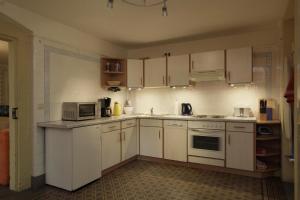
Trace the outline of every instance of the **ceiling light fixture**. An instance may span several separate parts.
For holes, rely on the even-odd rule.
[[[132,6],[141,7],[151,7],[155,6],[162,5],[162,16],[168,16],[167,1],[168,0],[122,0],[123,2]],[[107,7],[111,9],[113,8],[113,0],[107,0]]]
[[[107,7],[111,9],[113,8],[113,0],[108,0],[107,3]]]

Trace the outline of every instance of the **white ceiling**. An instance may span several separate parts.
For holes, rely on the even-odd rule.
[[[7,65],[8,63],[8,43],[4,41],[1,41],[0,39],[0,64]]]
[[[120,45],[129,47],[147,45],[168,40],[174,40],[212,33],[220,32],[242,28],[264,25],[270,23],[275,23],[283,18],[288,5],[289,0],[168,0],[167,3],[169,15],[168,17],[161,16],[161,6],[145,8],[131,6],[122,2],[122,0],[114,0],[114,8],[111,10],[106,7],[107,0],[6,0],[12,3],[30,10],[44,16],[51,18],[101,38],[115,43]]]

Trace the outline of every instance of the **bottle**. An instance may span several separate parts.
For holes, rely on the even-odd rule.
[[[122,114],[121,105],[117,102],[114,103],[113,114],[115,116],[120,116]]]

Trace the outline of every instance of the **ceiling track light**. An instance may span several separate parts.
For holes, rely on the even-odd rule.
[[[155,6],[162,5],[162,16],[168,16],[167,1],[168,0],[155,0],[157,1],[149,0],[122,0],[123,2],[132,6],[141,7],[151,7]],[[107,7],[111,9],[113,8],[113,6],[114,0],[107,0]]]
[[[113,1],[115,0],[108,0],[107,3],[107,8],[108,8],[112,9],[113,7]]]

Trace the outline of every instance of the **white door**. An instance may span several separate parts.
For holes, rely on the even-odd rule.
[[[226,60],[226,75],[227,83],[232,84],[247,83],[251,83],[253,79],[252,76],[253,72],[252,67],[252,48],[250,47],[245,47],[247,48],[229,49],[228,48],[226,55],[227,55]]]
[[[164,158],[167,159],[173,160],[186,162],[187,160],[187,129],[180,128],[176,127],[168,127],[164,129]]]
[[[73,129],[73,185],[72,189],[74,190],[88,183],[101,177],[101,149],[100,132],[100,128],[99,124],[94,126],[89,126],[78,128]]]
[[[121,162],[121,134],[120,130],[115,130],[117,131],[105,132],[107,133],[102,133],[102,158],[102,170],[104,170],[117,164]]]
[[[194,72],[210,71],[211,70],[225,69],[225,51],[223,50],[218,50],[216,51],[201,52],[199,53],[191,54],[191,71]]]
[[[168,57],[168,85],[171,86],[185,86],[189,85],[189,55],[182,55],[178,56],[172,56]]]
[[[154,127],[140,127],[140,154],[146,156],[154,157],[158,158],[162,158],[163,157],[162,152],[162,144],[163,146],[162,139],[163,135],[162,134],[162,128]]]
[[[159,57],[161,58],[146,59],[145,62],[145,87],[159,87],[166,86],[166,57]]]
[[[122,132],[122,161],[126,160],[133,157],[133,156],[137,155],[137,128],[135,127],[128,127],[130,128],[123,129]]]
[[[253,133],[239,132],[227,132],[227,136],[226,155],[226,167],[231,168],[245,170],[253,171],[254,169],[254,142]]]
[[[142,88],[143,86],[143,60],[133,59],[128,59],[127,62],[127,87],[130,88]]]

